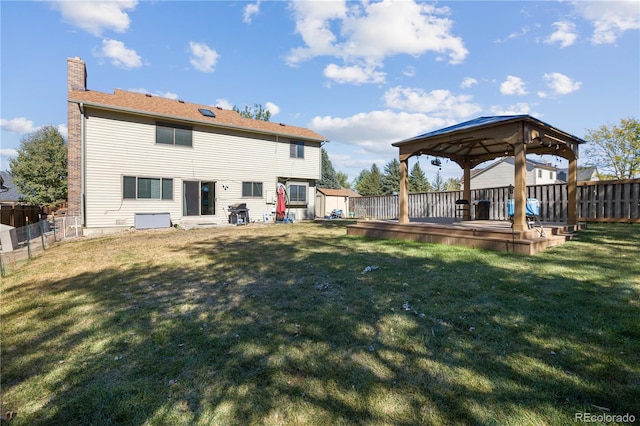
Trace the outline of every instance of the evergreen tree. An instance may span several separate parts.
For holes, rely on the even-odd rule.
[[[351,186],[349,182],[348,181],[348,176],[346,173],[338,171],[336,174],[336,179],[341,188],[351,188]]]
[[[67,200],[67,148],[63,137],[55,126],[47,125],[21,139],[21,143],[16,157],[10,160],[11,174],[18,189],[24,196],[24,201],[35,205],[54,206]]]
[[[371,173],[369,169],[363,169],[354,180],[354,187],[356,191],[362,195],[359,188],[361,187],[361,182],[363,182],[368,179],[368,177]]]
[[[400,164],[399,159],[395,158],[385,165],[384,174],[382,177],[382,191],[383,195],[387,195],[399,192],[400,186]]]
[[[431,186],[427,179],[425,174],[421,167],[420,167],[419,163],[415,163],[411,170],[408,184],[410,193],[425,192],[431,190]]]
[[[323,147],[321,150],[321,178],[317,186],[320,188],[326,188],[339,189],[340,185],[337,178],[335,170],[329,158],[328,154]]]
[[[364,170],[360,172],[360,174],[356,180],[357,182],[355,187],[359,194],[363,196],[373,196],[382,195],[382,175],[377,165],[374,162],[370,170]]]
[[[446,188],[445,187],[444,181],[440,173],[440,171],[438,171],[431,185],[434,191],[442,191]]]

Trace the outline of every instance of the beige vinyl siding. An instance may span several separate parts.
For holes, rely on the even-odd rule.
[[[252,219],[262,218],[264,212],[272,211],[268,194],[274,194],[278,177],[286,178],[314,180],[320,178],[320,143],[306,143],[304,159],[289,159],[289,141],[275,136],[259,136],[247,137],[240,132],[226,131],[215,133],[213,129],[202,126],[193,126],[192,147],[155,144],[155,119],[139,117],[132,118],[122,114],[90,110],[85,121],[86,227],[134,226],[135,213],[170,212],[173,223],[179,223],[182,218],[182,185],[185,180],[216,182],[216,216],[201,216],[220,222],[227,222],[227,206],[239,202],[247,203]],[[161,178],[173,178],[173,200],[122,200],[122,176]],[[263,197],[258,199],[242,197],[242,181],[263,182]],[[309,193],[309,209],[313,212],[316,191]]]
[[[316,205],[316,215],[319,217],[324,217],[331,214],[332,210],[342,210],[344,216],[347,217],[349,213],[348,208],[348,203],[349,197],[341,196],[329,196],[318,193],[316,197],[317,198]]]
[[[472,190],[486,188],[490,188],[513,185],[514,181],[514,165],[507,162],[501,162],[492,167],[488,168],[480,173],[472,177],[470,185]],[[556,178],[556,174],[553,169],[546,167],[540,167],[532,166],[528,162],[526,174],[526,185],[528,186],[555,183]],[[538,170],[542,170],[542,178],[538,177]],[[554,174],[550,179],[550,172]]]
[[[514,183],[514,167],[510,164],[502,162],[472,177],[470,184],[471,190],[478,189],[505,186],[507,186]],[[529,186],[529,176],[527,176],[527,183]]]

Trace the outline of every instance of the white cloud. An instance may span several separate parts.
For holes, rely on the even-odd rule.
[[[23,117],[11,119],[10,120],[4,119],[0,119],[0,128],[14,133],[21,134],[25,134],[30,133],[35,131],[40,127],[34,127],[33,122]]]
[[[530,31],[529,27],[525,27],[527,26],[520,28],[520,31],[511,33],[508,37],[509,39],[513,39],[521,37],[525,35]]]
[[[272,116],[273,116],[277,115],[280,111],[280,107],[277,105],[271,102],[266,102],[265,107],[266,110],[270,112]]]
[[[102,48],[98,50],[94,50],[94,55],[103,58],[110,60],[111,64],[119,68],[128,69],[137,68],[142,66],[142,61],[139,55],[132,49],[126,47],[123,42],[115,40],[105,39],[102,42]]]
[[[338,83],[352,83],[358,85],[368,83],[380,83],[384,82],[386,74],[381,72],[377,72],[374,67],[370,66],[366,67],[354,65],[341,67],[335,64],[329,64],[324,70],[324,76]]]
[[[166,92],[150,91],[144,88],[131,88],[133,89],[128,89],[129,91],[137,93],[148,94],[152,94],[152,95],[164,98],[175,100],[179,99],[179,95],[172,92]]]
[[[467,77],[466,77],[461,84],[461,88],[469,88],[474,85],[478,84],[478,82],[475,78]]]
[[[384,95],[385,104],[389,107],[411,112],[430,113],[439,117],[457,118],[466,117],[477,113],[481,111],[481,107],[469,101],[473,98],[468,95],[463,95],[457,96],[446,90],[434,90],[430,92],[426,92],[421,89],[413,88],[406,88],[398,86],[386,91]]]
[[[1,149],[0,150],[0,170],[8,170],[9,168],[9,161],[17,156],[17,150],[12,148],[3,148]]]
[[[359,3],[341,1],[321,2],[299,1],[291,4],[296,22],[296,32],[301,35],[305,46],[292,49],[286,60],[289,65],[293,66],[312,58],[322,56],[330,56],[342,59],[345,63],[343,67],[334,65],[328,70],[330,75],[336,75],[343,82],[360,82],[360,78],[344,79],[346,71],[354,71],[352,64],[365,64],[365,66],[359,65],[360,70],[382,66],[385,58],[389,56],[405,54],[417,57],[430,51],[445,57],[452,63],[460,63],[465,59],[468,53],[461,38],[455,36],[451,33],[453,22],[447,18],[449,9],[412,1],[393,2],[389,0],[377,2],[363,1]],[[369,70],[369,75],[376,79],[377,73]]]
[[[0,149],[0,155],[2,155],[4,157],[13,157],[17,156],[17,150],[12,148],[2,148],[4,149]]]
[[[253,15],[255,15],[259,13],[260,5],[260,0],[259,0],[255,3],[251,3],[246,5],[244,9],[243,20],[243,22],[247,23],[251,23],[251,22]]]
[[[577,38],[576,27],[574,23],[567,21],[559,21],[552,24],[556,29],[545,41],[546,44],[560,43],[560,47],[562,48],[570,46],[574,43]]]
[[[216,51],[211,49],[205,44],[191,41],[189,45],[191,55],[190,61],[191,65],[198,70],[204,72],[213,72],[219,55]]]
[[[525,83],[518,77],[512,76],[508,76],[506,80],[500,85],[500,92],[505,95],[525,95],[528,93],[526,89]]]
[[[557,72],[555,73],[548,73],[544,74],[544,78],[547,82],[548,87],[549,87],[557,94],[564,95],[578,90],[582,84],[581,82],[577,82],[573,80],[567,76]]]
[[[68,128],[66,124],[58,124],[56,127],[59,132],[64,139],[67,140],[68,136]]]
[[[404,75],[408,77],[414,77],[416,73],[416,71],[415,67],[411,66],[407,66],[403,72],[402,71],[403,75]]]
[[[138,1],[55,1],[51,2],[53,7],[59,10],[64,20],[77,27],[82,29],[95,36],[101,36],[104,31],[111,30],[120,33],[127,31],[130,25],[130,19],[126,11],[135,9]]]
[[[361,113],[345,118],[327,116],[321,117],[314,117],[309,124],[310,128],[326,136],[330,140],[361,147],[368,153],[378,153],[393,157],[397,156],[397,148],[392,147],[391,143],[424,133],[429,130],[454,123],[443,118],[431,117],[424,114],[401,112],[394,112],[389,110]]]
[[[572,3],[576,9],[586,20],[591,21],[594,27],[594,31],[591,38],[592,43],[597,44],[605,44],[614,43],[625,31],[640,29],[640,15],[638,12],[640,6],[638,0],[630,1],[576,1]]]
[[[492,115],[532,115],[530,105],[527,103],[515,103],[517,104],[506,106],[492,106],[490,109]]]
[[[526,26],[521,28],[518,32],[513,32],[508,35],[506,39],[499,39],[495,40],[495,43],[500,43],[498,44],[504,43],[510,40],[525,36],[530,31],[529,27],[526,27]]]
[[[226,99],[220,98],[221,99],[216,99],[216,101],[215,106],[219,106],[219,107],[227,110],[231,110],[233,108],[234,104],[233,104]]]

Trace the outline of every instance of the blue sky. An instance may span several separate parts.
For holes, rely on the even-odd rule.
[[[640,117],[640,1],[511,1],[463,1],[441,2],[389,1],[257,1],[126,1],[114,2],[0,1],[1,31],[1,170],[5,170],[22,137],[47,123],[58,126],[66,137],[66,58],[78,56],[87,62],[89,89],[110,93],[117,88],[224,107],[262,104],[272,112],[272,121],[311,128],[331,140],[325,147],[335,168],[353,177],[376,162],[381,168],[398,154],[390,143],[481,116],[509,114],[529,114],[578,137],[605,124],[618,124],[621,118]],[[462,175],[458,165],[444,161],[440,172],[445,179]],[[437,171],[424,157],[420,164],[431,181]],[[554,158],[544,160],[563,165]]]

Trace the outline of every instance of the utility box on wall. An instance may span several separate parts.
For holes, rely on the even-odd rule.
[[[148,229],[167,228],[171,227],[171,220],[170,213],[166,212],[162,213],[135,213],[135,217],[134,226],[137,229]]]

